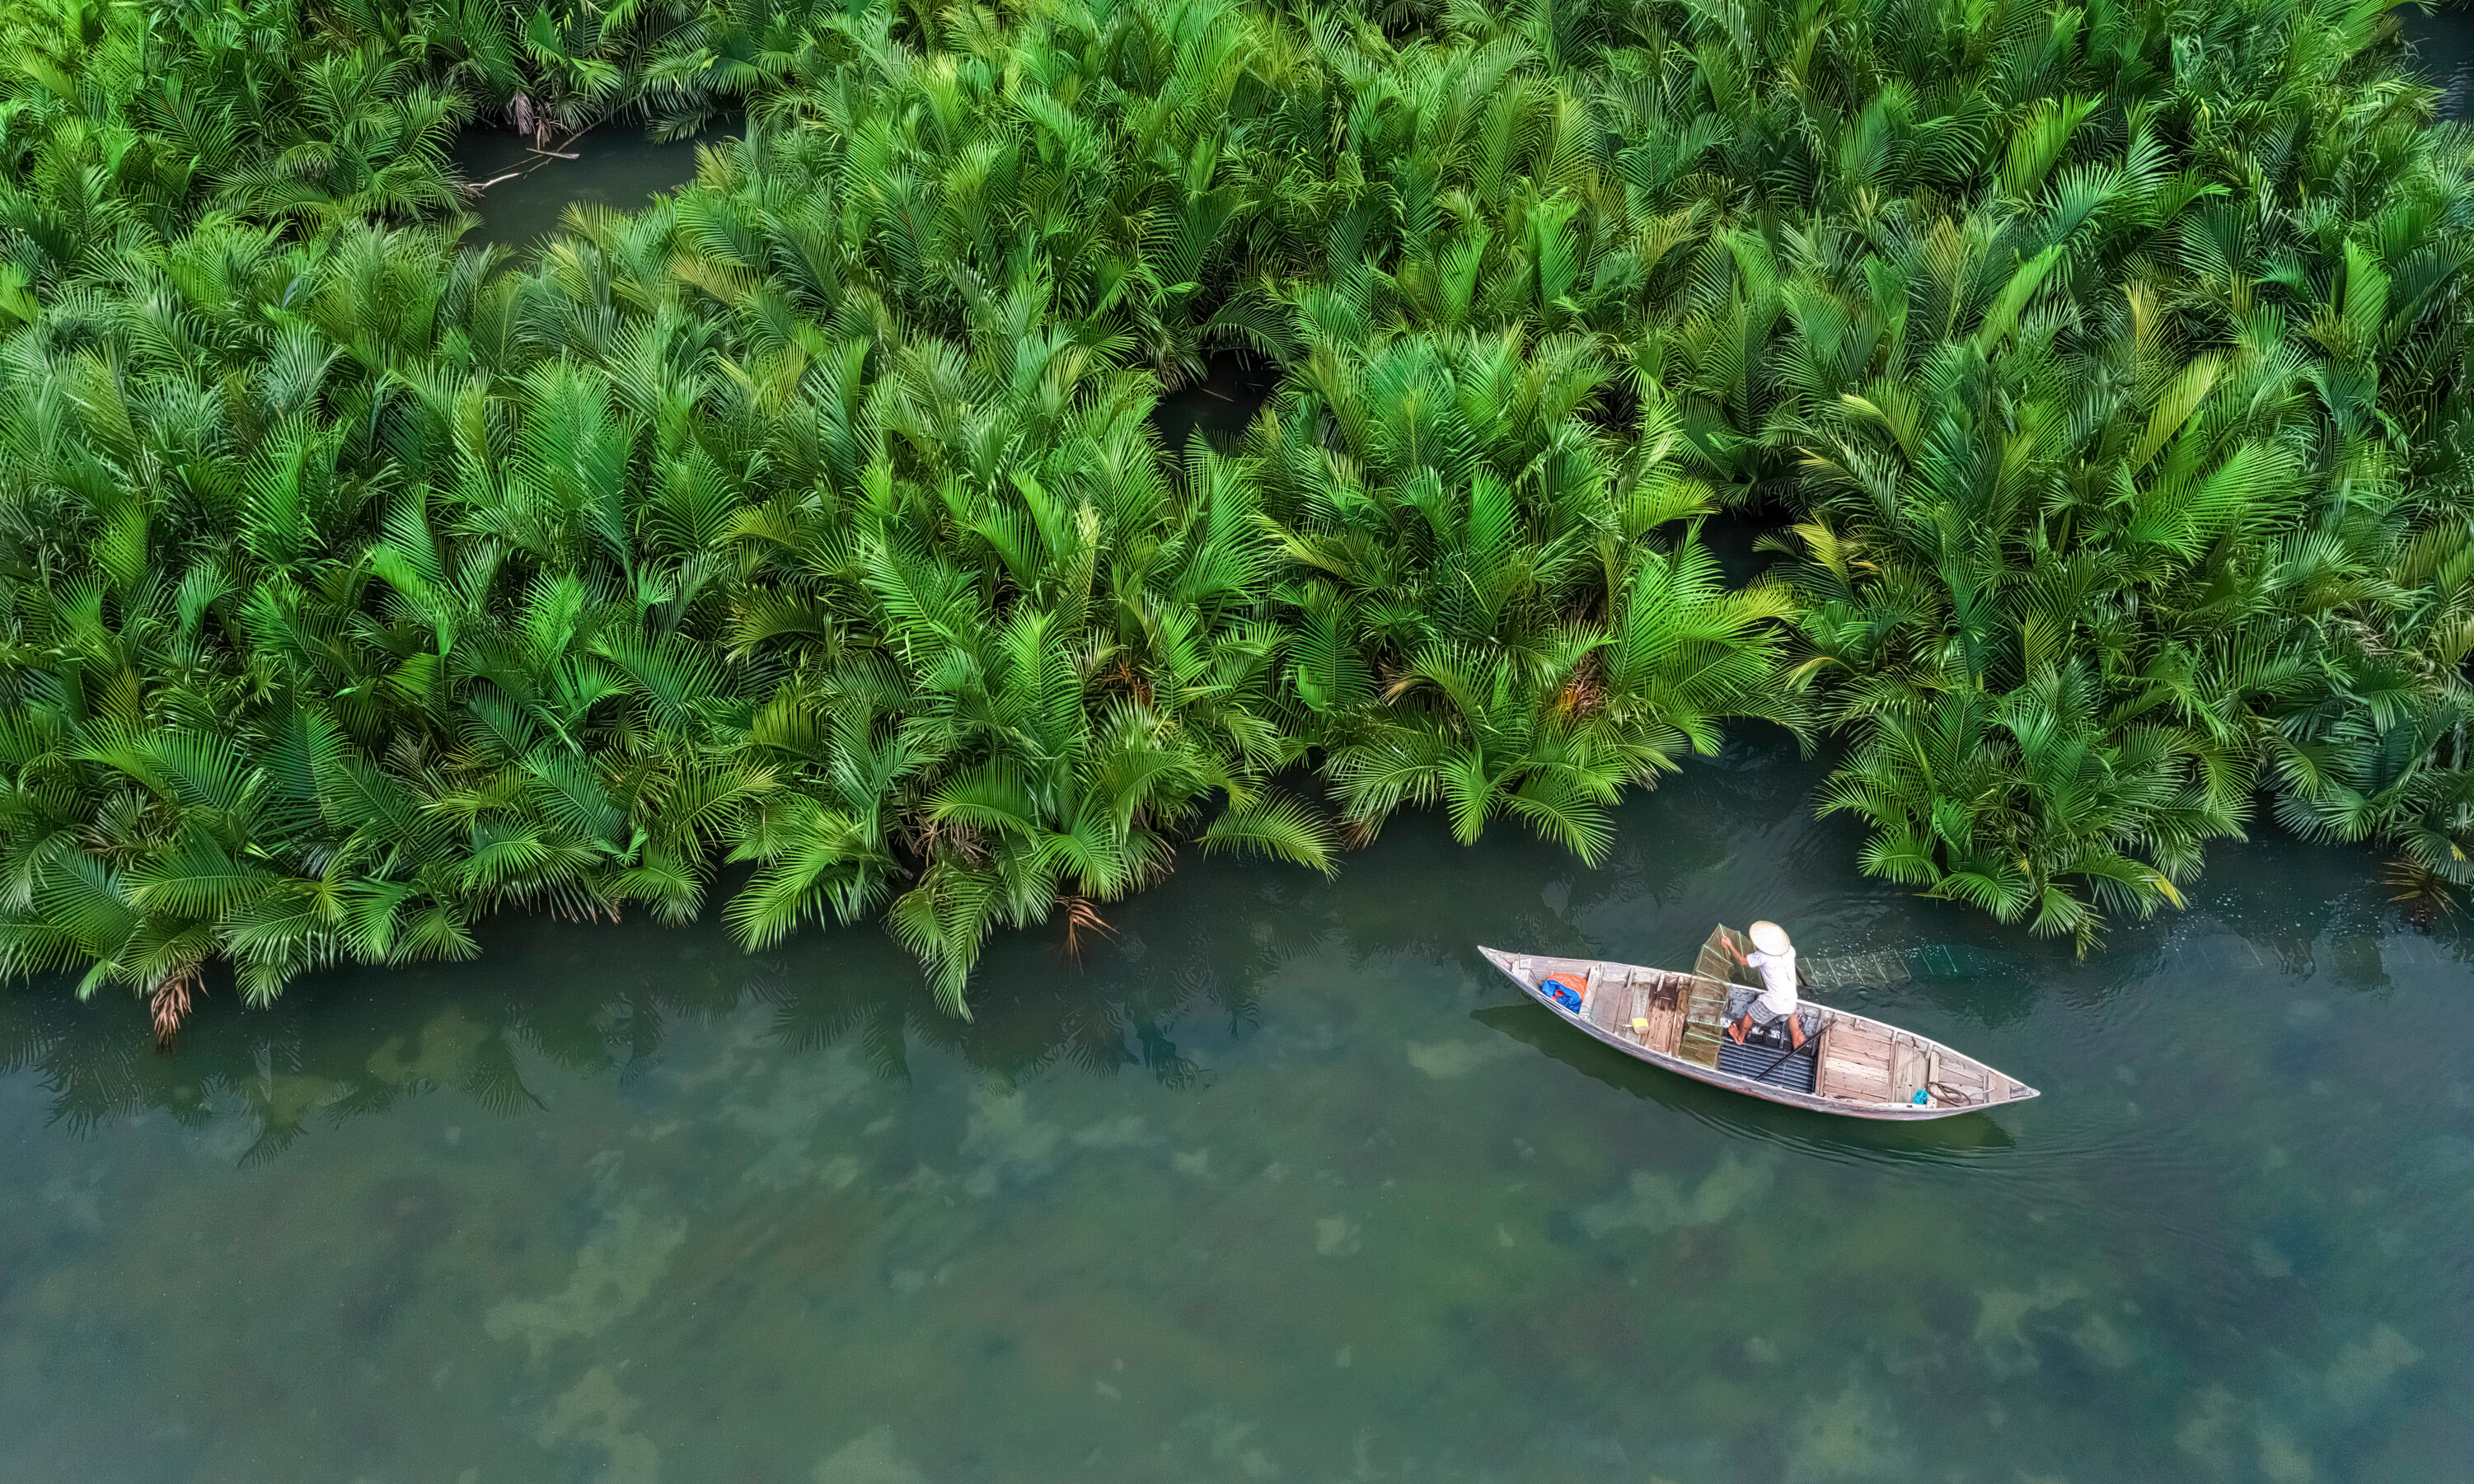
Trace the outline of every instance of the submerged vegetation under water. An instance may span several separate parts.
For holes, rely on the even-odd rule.
[[[53,0],[0,22],[23,66],[0,96],[0,969],[134,986],[168,1031],[223,965],[255,1003],[320,964],[472,954],[476,919],[503,906],[691,917],[727,862],[750,872],[722,908],[743,943],[882,915],[955,1011],[988,934],[1063,914],[1077,928],[1164,871],[1183,840],[1322,867],[1401,807],[1442,807],[1464,840],[1506,817],[1596,859],[1612,804],[1749,717],[1844,741],[1822,804],[1866,822],[1865,869],[2090,943],[2107,912],[2153,911],[2264,803],[2306,835],[2388,841],[2427,895],[2474,882],[2474,778],[2462,756],[2474,609],[2465,269],[2474,246],[2474,152],[2402,70],[2389,15],[2333,0],[1291,5],[1234,3],[515,10],[400,1],[103,7]],[[535,260],[465,248],[446,148],[472,117],[649,118],[676,132],[743,107],[745,138],[706,151],[696,183],[635,214],[581,210]],[[1234,350],[1278,368],[1280,389],[1237,448],[1163,448],[1149,418],[1158,397]],[[1696,523],[1731,507],[1777,520],[1773,575],[1730,591]]]

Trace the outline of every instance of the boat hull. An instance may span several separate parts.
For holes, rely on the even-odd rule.
[[[1965,1115],[2040,1096],[2037,1090],[1994,1072],[2011,1090],[2008,1095],[1964,1104],[1934,1102],[1919,1105],[1805,1092],[1732,1073],[1644,1045],[1605,1029],[1584,1012],[1566,1009],[1532,981],[1545,977],[1543,973],[1525,976],[1514,965],[1538,961],[1480,946],[1481,954],[1529,997],[1582,1033],[1630,1058],[1717,1087],[1765,1101],[1833,1115],[1880,1121],[1920,1122]],[[1803,1004],[1835,1020],[1882,1028],[1980,1069],[1980,1064],[1924,1037],[1806,998]],[[1661,972],[1600,961],[1560,961],[1645,972]],[[1547,973],[1569,973],[1560,968]]]

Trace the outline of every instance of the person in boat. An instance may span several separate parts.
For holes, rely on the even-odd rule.
[[[1797,955],[1787,933],[1778,924],[1765,920],[1753,923],[1746,932],[1755,948],[1749,955],[1730,944],[1730,950],[1739,962],[1758,972],[1761,986],[1732,985],[1727,1011],[1729,1035],[1740,1046],[1754,1027],[1768,1028],[1783,1020],[1790,1046],[1800,1051],[1808,1035],[1815,1033],[1815,1016],[1800,1008]]]

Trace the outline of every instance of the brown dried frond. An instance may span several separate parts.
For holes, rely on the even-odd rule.
[[[199,971],[193,967],[175,974],[159,983],[150,996],[150,1007],[158,1050],[168,1050],[193,1005],[193,993],[201,987]]]
[[[921,862],[933,861],[941,846],[966,864],[977,865],[985,862],[987,852],[979,831],[968,825],[920,816],[911,828],[910,843],[912,857]]]
[[[1065,909],[1066,916],[1065,951],[1070,959],[1079,962],[1082,947],[1081,935],[1086,932],[1113,938],[1115,931],[1104,921],[1092,899],[1079,895],[1059,897],[1059,904]]]
[[[1112,668],[1100,672],[1096,679],[1101,688],[1127,694],[1146,710],[1152,709],[1153,702],[1153,691],[1132,665],[1130,659],[1121,654]]]
[[[1594,654],[1584,658],[1560,692],[1555,703],[1558,713],[1568,718],[1586,716],[1603,703],[1605,691]]]

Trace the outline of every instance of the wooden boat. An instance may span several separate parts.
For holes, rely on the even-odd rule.
[[[1732,974],[1745,974],[1734,955],[1749,945],[1723,925],[1704,943],[1691,973],[1582,959],[1511,954],[1481,946],[1480,952],[1527,993],[1590,1035],[1635,1058],[1714,1085],[1799,1107],[1863,1118],[1910,1121],[1940,1118],[2035,1098],[2039,1091],[1939,1043],[1891,1025],[1805,999],[1803,1005],[1821,1013],[1824,1025],[1797,1051],[1782,1039],[1736,1044],[1722,1025]],[[1582,990],[1582,1009],[1570,1010],[1540,986],[1551,976]]]

